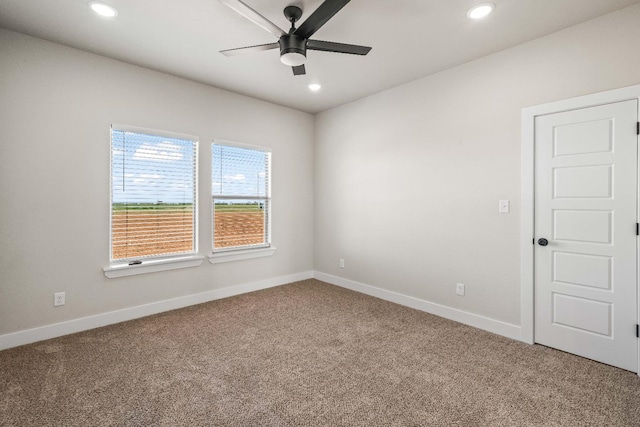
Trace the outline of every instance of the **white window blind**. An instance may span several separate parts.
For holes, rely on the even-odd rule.
[[[113,125],[111,132],[111,260],[135,261],[140,259],[180,254],[196,253],[196,190],[197,140],[172,136],[161,132],[133,131]]]
[[[261,248],[270,246],[270,152],[262,149],[255,149],[225,144],[213,143],[212,148],[212,186],[213,208],[213,252],[238,249]]]

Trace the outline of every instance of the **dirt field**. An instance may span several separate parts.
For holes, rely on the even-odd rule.
[[[190,212],[164,210],[156,211],[150,210],[129,212],[122,210],[115,210],[112,217],[113,227],[112,245],[113,251],[112,255],[113,259],[120,259],[140,257],[166,253],[182,253],[192,251],[193,220]],[[264,237],[264,211],[253,211],[248,212],[216,212],[215,217],[216,228],[215,236],[216,248],[221,248],[239,245],[262,244]],[[170,230],[177,226],[182,230],[176,233]]]
[[[215,228],[215,248],[223,248],[233,246],[259,244],[264,242],[264,211],[255,211],[253,212],[216,212],[214,220]]]

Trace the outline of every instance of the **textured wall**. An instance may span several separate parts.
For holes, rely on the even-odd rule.
[[[519,256],[520,176],[520,114],[523,107],[640,83],[640,6],[634,6],[534,41],[322,113],[316,119],[315,183],[315,266],[316,270],[514,324],[520,324]],[[498,213],[499,199],[511,199],[512,212],[507,215]],[[467,284],[467,295],[462,298],[455,295],[455,282]],[[338,267],[339,258],[345,258],[345,270]]]
[[[514,324],[519,324],[519,248],[520,112],[523,107],[614,88],[640,83],[640,6],[635,6],[520,46],[322,113],[314,116],[0,29],[0,324],[1,334],[239,284],[309,270],[318,270]],[[212,265],[205,261],[200,267],[110,280],[101,272],[108,262],[109,239],[109,123],[121,123],[200,136],[200,254],[210,251],[209,190],[210,142],[214,137],[273,148],[273,240],[278,249],[273,257]],[[512,214],[502,216],[496,211],[499,198],[512,200]],[[67,291],[67,305],[53,309],[52,293]],[[455,297],[455,282],[467,284],[467,297]],[[345,258],[346,269],[338,269],[338,258]]]
[[[314,116],[19,34],[0,29],[0,277],[0,335],[38,326],[234,285],[311,270],[313,265],[313,177],[312,168]],[[269,147],[273,149],[273,242],[278,249],[273,257],[211,265],[206,260],[200,267],[107,280],[102,271],[109,261],[109,178],[110,150],[109,127],[112,122],[199,136],[200,254],[211,252],[211,192],[210,188],[211,140],[216,138]],[[53,292],[66,291],[66,306],[53,309]]]

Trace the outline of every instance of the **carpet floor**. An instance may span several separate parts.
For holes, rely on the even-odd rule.
[[[0,426],[474,426],[640,426],[640,378],[632,373],[538,345],[531,346],[428,314],[313,280],[307,280],[11,349],[0,352]]]

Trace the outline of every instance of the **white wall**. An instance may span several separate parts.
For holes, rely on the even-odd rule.
[[[313,265],[313,159],[314,116],[48,42],[0,29],[0,335],[35,327],[182,296],[311,270]],[[206,255],[211,249],[210,192],[210,141],[215,138],[271,147],[273,151],[273,242],[278,249],[273,257],[212,265],[205,261],[200,267],[108,280],[102,273],[109,260],[109,127],[112,122],[200,136],[200,253]],[[57,308],[52,305],[55,291],[66,291],[67,305]]]
[[[590,93],[640,83],[640,6],[634,6],[561,32],[482,59],[314,116],[0,29],[0,335],[154,302],[315,269],[315,270],[517,325],[519,321],[520,112],[523,107]],[[108,264],[109,208],[109,123],[121,123],[200,136],[200,253],[207,254],[210,245],[209,144],[213,137],[273,147],[274,244],[279,248],[273,257],[212,265],[205,261],[200,267],[117,279],[105,279],[101,268]],[[52,307],[53,292],[67,291],[67,305],[57,308]],[[504,216],[497,213],[498,199],[511,199],[512,213]],[[455,282],[467,284],[467,297],[455,297]],[[338,269],[338,258],[345,258],[346,269]]]
[[[316,121],[315,178],[315,270],[516,325],[520,323],[519,257],[520,179],[520,114],[523,107],[640,83],[640,6],[633,6],[572,28],[319,114]],[[507,215],[498,213],[498,199],[511,199],[512,212]],[[462,298],[455,295],[455,282],[467,284],[467,295]],[[338,267],[338,258],[345,258],[345,270]]]

